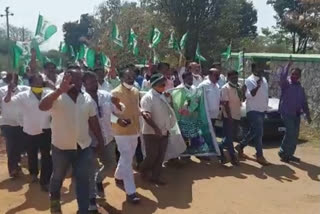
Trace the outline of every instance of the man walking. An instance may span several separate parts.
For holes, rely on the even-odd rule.
[[[53,171],[50,183],[51,212],[61,212],[60,197],[60,191],[68,169],[72,165],[74,175],[76,182],[76,192],[78,205],[80,214],[87,214],[89,206],[89,168],[91,167],[92,155],[90,147],[91,139],[89,133],[89,128],[94,134],[98,142],[98,151],[103,149],[104,141],[96,114],[95,104],[90,95],[81,91],[82,83],[82,74],[79,66],[69,66],[59,87],[59,88],[42,99],[39,105],[40,110],[45,111],[50,111],[52,118],[51,129],[52,127],[52,149]]]
[[[140,167],[141,172],[143,177],[147,177],[149,172],[151,172],[151,177],[150,181],[158,185],[165,185],[166,183],[160,178],[161,172],[162,164],[164,160],[168,144],[168,140],[169,132],[174,126],[176,122],[175,116],[173,111],[170,106],[167,102],[165,97],[163,93],[166,87],[166,77],[161,74],[154,74],[150,80],[152,89],[148,92],[144,96],[141,101],[141,107],[143,112],[147,115],[144,119],[142,132],[145,145],[146,149],[146,158],[142,163]]]
[[[112,95],[120,100],[126,107],[124,111],[119,117],[116,123],[113,123],[113,130],[115,137],[117,147],[120,153],[120,159],[119,159],[115,174],[115,178],[116,184],[120,186],[124,186],[127,196],[127,201],[135,204],[140,202],[140,198],[136,195],[136,188],[134,180],[132,165],[133,157],[135,153],[138,141],[138,137],[140,132],[139,118],[140,114],[139,103],[139,91],[134,87],[135,77],[135,73],[131,70],[127,69],[119,72],[119,76],[121,80],[121,84],[116,88],[112,91]]]
[[[290,78],[288,78],[289,72],[292,62],[289,62],[287,66],[282,70],[280,78],[281,95],[280,102],[280,106],[279,110],[284,123],[286,128],[286,132],[284,137],[280,148],[279,155],[282,161],[287,162],[300,162],[300,158],[294,156],[294,155],[298,141],[299,132],[300,128],[300,119],[302,114],[305,114],[307,119],[309,123],[311,123],[311,119],[306,96],[304,90],[300,82],[301,75],[301,71],[299,68],[295,68],[291,69],[291,73]]]
[[[238,73],[235,71],[231,71],[227,73],[228,77],[228,82],[222,87],[221,92],[221,102],[223,106],[223,126],[224,138],[220,146],[221,157],[220,160],[222,164],[226,163],[224,154],[223,149],[226,148],[231,158],[231,164],[236,166],[239,165],[239,161],[235,153],[233,141],[236,136],[239,127],[241,116],[241,109],[242,101],[244,101],[246,88],[245,85],[242,89],[238,84]]]
[[[8,87],[8,92],[5,98],[4,97],[4,102],[8,103],[10,102],[17,107],[19,112],[22,114],[22,118],[23,136],[26,143],[27,152],[28,156],[28,165],[30,174],[32,177],[32,182],[37,182],[38,178],[39,171],[38,166],[38,153],[40,149],[41,157],[40,184],[43,191],[47,192],[49,187],[49,183],[52,171],[52,163],[50,151],[51,149],[51,140],[50,117],[49,113],[40,111],[38,107],[41,99],[44,95],[43,88],[44,83],[41,74],[36,74],[31,76],[29,80],[30,89],[26,91],[18,93],[18,94],[12,97],[11,91],[15,85],[10,83]]]
[[[14,96],[19,93],[30,89],[26,86],[18,86],[18,75],[14,73],[8,73],[6,76],[6,80],[8,81],[9,85],[4,86],[0,88],[1,110],[1,132],[5,139],[6,145],[7,159],[9,175],[11,177],[17,177],[21,171],[19,164],[20,160],[20,157],[25,145],[25,142],[22,137],[23,133],[21,125],[21,119],[22,115],[20,114],[18,106],[13,104],[12,102],[7,102],[9,103],[4,102],[4,97],[8,94],[8,90],[11,90],[10,95]]]
[[[246,95],[246,100],[247,100],[246,104],[247,118],[250,126],[249,131],[240,144],[235,147],[238,152],[240,157],[245,158],[243,150],[249,143],[252,139],[254,141],[256,149],[256,158],[258,163],[265,166],[270,164],[263,155],[262,141],[263,135],[263,123],[266,112],[268,108],[268,84],[266,80],[263,76],[263,70],[257,68],[255,64],[252,64],[252,75],[246,79],[245,84],[247,88]]]

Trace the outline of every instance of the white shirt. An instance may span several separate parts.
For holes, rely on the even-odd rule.
[[[96,116],[96,109],[95,104],[89,94],[85,93],[79,93],[76,102],[75,102],[65,93],[58,97],[55,101],[50,111],[52,118],[51,126],[52,132],[52,144],[58,148],[62,150],[77,150],[77,144],[83,149],[89,147],[91,143],[91,138],[89,134],[89,118],[95,116]]]
[[[227,81],[226,77],[222,74],[220,74],[220,78],[219,78],[218,83],[220,90],[227,82]]]
[[[203,82],[203,78],[199,75],[195,76],[194,74],[193,77],[193,84],[196,88],[197,87]]]
[[[10,102],[14,105],[16,105],[22,115],[22,124],[23,130],[26,134],[34,136],[34,135],[38,135],[43,133],[43,129],[50,129],[50,114],[47,112],[40,111],[39,106],[40,101],[33,93],[30,88],[29,90],[21,92],[16,95],[12,97]],[[46,92],[42,92],[41,98],[43,97]]]
[[[97,115],[102,133],[105,139],[105,145],[109,144],[113,139],[113,136],[111,124],[111,117],[112,113],[122,114],[121,113],[111,102],[111,97],[112,97],[110,93],[102,90],[98,90],[97,94],[98,96],[98,106],[96,102],[94,102],[96,108],[97,114]],[[123,112],[125,108],[124,105],[120,103],[122,106],[122,110]],[[95,146],[96,142],[93,142],[94,146]],[[92,132],[90,137],[95,137],[93,136],[92,136]]]
[[[100,90],[108,91],[106,92],[111,92],[113,90],[112,86],[108,81],[104,80],[103,84],[100,85],[99,83],[98,88]]]
[[[166,99],[163,94],[159,94],[158,92],[153,89],[151,89],[145,94],[141,100],[141,105],[142,111],[150,112],[153,120],[162,133],[162,135],[167,135],[168,131],[170,131],[174,126],[176,122],[176,119],[175,119],[173,110],[171,109],[169,104],[167,103]],[[155,133],[154,129],[150,126],[149,126],[145,120],[143,120],[142,133],[145,134],[155,134]]]
[[[180,82],[182,83],[183,82],[183,78],[182,77],[183,73],[187,72],[186,71],[186,67],[181,67],[181,69],[180,69],[178,74]]]
[[[205,98],[206,96],[207,105],[209,109],[209,114],[211,119],[217,119],[220,111],[219,112],[220,104],[220,93],[219,86],[218,84],[214,84],[209,80],[205,80],[197,87],[200,88],[204,87]]]
[[[1,114],[0,125],[19,126],[21,125],[22,127],[22,115],[19,111],[19,107],[11,102],[6,103],[4,102],[4,98],[6,97],[8,90],[8,86],[4,86],[0,88],[0,97],[1,101],[0,104],[1,110]],[[23,91],[25,91],[31,89],[27,86],[22,86],[18,85],[12,94],[12,96],[13,96]]]
[[[245,85],[247,86],[246,97],[246,111],[248,112],[252,111],[263,112],[267,111],[268,107],[268,84],[265,78],[263,76],[261,86],[254,97],[251,95],[250,91],[257,87],[257,82],[259,78],[255,76],[252,73],[252,75],[248,77],[245,81]]]

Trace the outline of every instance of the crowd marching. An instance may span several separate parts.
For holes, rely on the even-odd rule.
[[[114,175],[115,183],[125,191],[128,202],[136,204],[140,202],[134,179],[133,160],[135,156],[136,168],[142,178],[157,185],[166,185],[161,172],[164,163],[172,161],[183,161],[191,156],[209,161],[211,156],[217,155],[221,164],[226,164],[230,158],[231,165],[240,165],[239,159],[245,159],[244,149],[252,140],[255,146],[257,162],[263,165],[270,165],[263,153],[262,141],[263,135],[263,122],[268,106],[268,83],[261,69],[252,64],[252,73],[243,83],[238,83],[238,72],[224,70],[220,63],[214,63],[209,70],[202,69],[199,63],[188,61],[184,67],[172,68],[166,63],[139,67],[132,64],[117,70],[113,66],[107,69],[100,65],[92,70],[87,68],[84,63],[68,65],[60,74],[53,63],[49,62],[45,64],[43,69],[34,69],[32,64],[23,77],[11,72],[3,73],[0,91],[1,105],[1,133],[5,137],[9,175],[15,178],[21,175],[21,156],[27,153],[28,167],[32,182],[39,182],[41,190],[49,192],[51,212],[61,213],[60,192],[65,178],[70,168],[76,185],[76,195],[80,214],[97,210],[96,197],[105,197],[103,182],[107,175],[107,171],[117,163]],[[298,138],[301,114],[305,114],[309,122],[311,122],[306,96],[300,83],[301,69],[292,67],[291,61],[282,69],[279,83],[282,91],[279,110],[286,128],[286,132],[279,151],[279,157],[283,162],[300,161],[294,155]],[[233,143],[239,127],[242,102],[246,102],[247,117],[250,128],[245,137],[234,147]],[[223,140],[218,143],[215,133],[215,124],[218,119],[223,121]],[[40,168],[38,164],[38,155],[39,151],[41,155]]]

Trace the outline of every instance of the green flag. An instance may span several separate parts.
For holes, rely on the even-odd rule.
[[[101,62],[104,67],[111,67],[111,61],[108,56],[107,56],[103,53],[100,54],[101,60]]]
[[[138,46],[136,45],[138,45],[137,36],[132,28],[131,27],[129,34],[128,41],[129,47],[132,52],[135,55],[133,56],[138,56],[139,52]]]
[[[238,57],[239,62],[238,63],[238,68],[237,69],[238,73],[243,72],[244,66],[244,60],[243,55],[244,57],[244,52],[242,51],[240,51]]]
[[[180,41],[180,48],[181,50],[185,50],[186,46],[186,44],[188,36],[188,32],[186,32],[182,37]]]
[[[13,69],[18,69],[20,64],[20,62],[23,52],[23,47],[20,46],[22,45],[16,44],[19,42],[15,42],[17,43],[13,45],[12,49],[12,53],[13,57],[12,55],[13,60],[12,61],[13,65]]]
[[[173,30],[170,35],[169,41],[168,43],[168,47],[169,49],[173,49],[177,51],[180,51],[180,48],[177,40],[175,36],[175,32]]]
[[[53,35],[57,32],[57,27],[46,20],[44,18],[42,15],[39,15],[38,20],[37,26],[35,34],[35,38],[36,37],[39,44],[47,40]]]
[[[95,58],[96,54],[95,50],[94,50],[90,48],[89,48],[86,53],[86,61],[88,68],[94,68],[95,66]]]
[[[200,52],[200,47],[198,42],[197,46],[195,58],[195,60],[201,62],[202,61],[206,61],[206,59],[202,56]]]
[[[222,57],[223,55],[228,61],[231,56],[231,43],[230,43],[227,48],[225,52],[222,53]]]
[[[152,35],[151,48],[156,48],[160,42],[162,37],[162,33],[158,30],[160,29],[154,28],[153,29]]]
[[[64,43],[66,42],[60,42],[59,51],[61,53],[66,54],[68,52],[68,48],[66,44]]]
[[[113,25],[111,37],[112,41],[117,45],[122,48],[123,48],[123,44],[122,37],[120,34],[118,26],[114,23],[113,24]]]
[[[86,59],[87,54],[88,50],[88,48],[85,44],[81,44],[79,50],[78,59]]]

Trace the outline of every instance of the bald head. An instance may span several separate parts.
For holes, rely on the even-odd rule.
[[[215,68],[211,68],[208,73],[210,74],[208,75],[211,82],[216,83],[219,81],[221,72],[220,71],[219,69]]]

